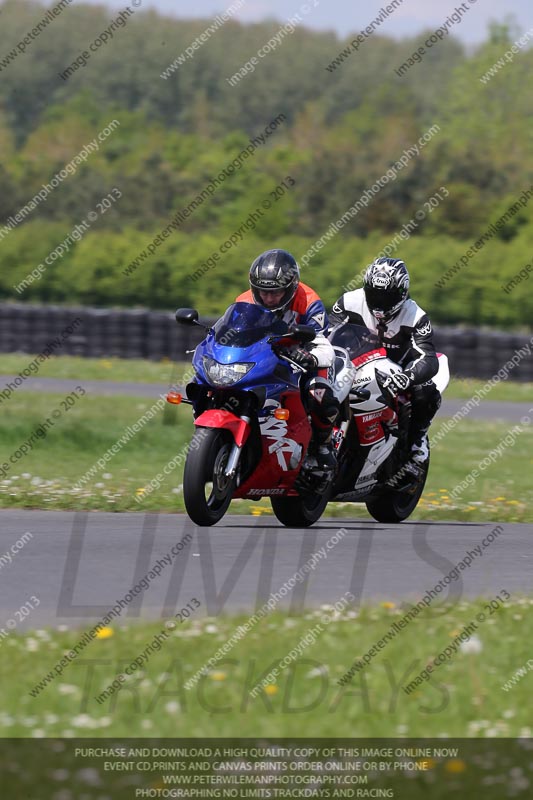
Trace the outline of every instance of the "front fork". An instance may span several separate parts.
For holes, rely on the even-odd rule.
[[[230,479],[233,479],[236,473],[240,460],[244,444],[239,445],[235,441],[234,443],[228,459],[225,470],[225,476]],[[249,424],[250,424],[250,417],[245,415],[241,415],[240,419]]]
[[[233,479],[237,473],[243,449],[250,432],[251,418],[249,414],[238,412],[234,406],[240,403],[229,400],[220,408],[209,407],[210,391],[206,396],[200,393],[196,384],[189,384],[187,388],[188,395],[190,390],[191,398],[190,403],[195,407],[195,425],[201,427],[210,427],[229,431],[233,439],[233,444],[224,469],[224,475],[226,479]],[[250,400],[246,399],[238,411],[250,411]],[[237,486],[240,481],[237,475]]]

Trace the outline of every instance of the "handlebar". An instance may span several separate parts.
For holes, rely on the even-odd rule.
[[[285,361],[291,365],[295,370],[305,374],[306,369],[296,362],[292,360],[289,356],[278,352],[276,354],[280,359]]]

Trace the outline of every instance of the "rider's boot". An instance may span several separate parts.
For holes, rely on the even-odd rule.
[[[326,437],[324,431],[314,431],[314,435],[309,447],[308,452],[299,479],[300,489],[313,493],[325,491],[333,478],[337,462],[331,437],[330,431]]]
[[[337,460],[332,438],[333,428],[327,430],[323,428],[315,431],[315,437],[316,447],[315,451],[317,465],[316,470],[324,479],[328,481],[333,477],[337,464]]]
[[[414,425],[409,432],[408,447],[409,447],[408,458],[401,471],[405,476],[411,475],[418,479],[423,473],[423,469],[427,462],[429,457],[429,441],[426,427],[422,429],[418,426]]]
[[[410,455],[410,461],[418,465],[423,465],[427,460],[429,456],[429,443],[427,431],[421,431],[416,436],[411,446]]]
[[[318,467],[328,470],[334,470],[336,466],[337,462],[335,450],[330,436],[328,441],[318,444],[317,451],[317,461]]]

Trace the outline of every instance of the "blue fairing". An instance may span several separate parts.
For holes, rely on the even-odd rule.
[[[298,388],[299,373],[292,371],[287,363],[275,355],[268,341],[270,337],[278,337],[288,333],[288,326],[274,314],[256,305],[241,302],[231,305],[226,312],[195,351],[192,363],[196,373],[196,379],[198,383],[217,389],[224,388],[211,382],[204,368],[203,357],[207,356],[224,365],[240,363],[255,364],[241,379],[226,388],[244,390],[260,386],[266,387],[268,397],[279,395],[288,385]],[[283,381],[273,373],[281,365],[287,368],[288,381]]]

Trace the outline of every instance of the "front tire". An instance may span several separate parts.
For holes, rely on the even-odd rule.
[[[429,470],[429,458],[423,466],[421,474],[416,484],[411,491],[404,491],[391,489],[384,491],[374,498],[370,499],[366,503],[367,510],[374,519],[381,523],[394,524],[399,523],[405,520],[414,512],[423,492]]]
[[[275,515],[280,522],[287,527],[296,528],[302,528],[309,527],[319,520],[326,509],[330,494],[329,488],[325,493],[317,495],[312,495],[289,497],[271,497],[271,504]]]
[[[233,439],[229,431],[210,428],[197,428],[192,438],[184,469],[183,486],[184,501],[187,512],[192,521],[199,526],[210,526],[216,524],[225,514],[230,504],[235,486],[235,480],[227,478],[224,473],[233,445]]]

